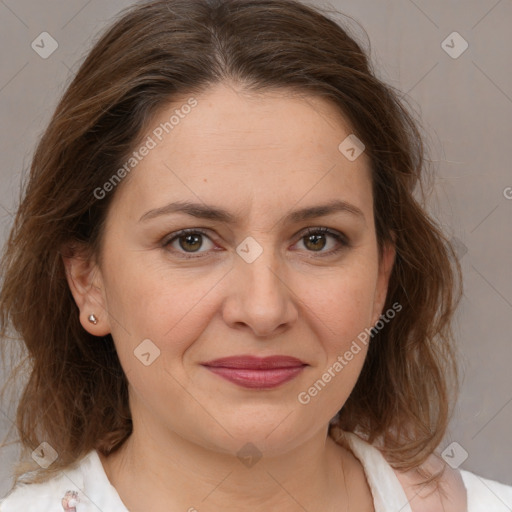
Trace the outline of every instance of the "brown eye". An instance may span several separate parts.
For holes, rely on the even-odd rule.
[[[324,234],[311,234],[313,235],[308,235],[304,237],[306,247],[307,247],[315,251],[320,250],[321,250],[325,247],[326,243]]]
[[[303,240],[304,245],[308,250],[308,252],[315,252],[320,253],[320,256],[326,256],[334,254],[349,246],[349,242],[343,234],[326,228],[308,228],[306,234],[302,236],[301,240]],[[323,251],[323,250],[328,244],[328,239],[329,237],[333,239],[337,242],[338,246],[331,250]]]
[[[204,245],[204,240],[206,239],[213,243],[205,231],[198,229],[184,229],[171,235],[162,245],[165,249],[181,258],[196,258],[207,257],[212,248],[201,251]],[[341,233],[325,228],[308,228],[306,232],[302,235],[301,240],[309,253],[317,253],[320,257],[333,255],[350,246],[348,239]],[[334,247],[330,250],[324,250],[329,244],[329,238],[335,242]]]
[[[204,251],[200,251],[204,244],[204,238],[210,240],[206,233],[204,231],[197,229],[185,229],[176,233],[169,239],[163,242],[163,247],[178,255],[182,255],[178,257],[188,258],[201,257],[207,253],[208,249]],[[187,254],[194,254],[195,252],[199,256],[187,256]]]
[[[178,237],[180,247],[186,250],[190,248],[195,252],[202,244],[201,237],[203,236],[200,234],[188,234]]]

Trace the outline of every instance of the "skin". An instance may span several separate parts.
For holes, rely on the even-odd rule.
[[[100,262],[81,258],[79,254],[65,260],[70,288],[79,307],[82,326],[96,337],[111,333],[128,381],[134,433],[115,454],[101,458],[106,472],[130,512],[150,510],[225,510],[258,511],[349,510],[374,511],[372,497],[360,463],[351,453],[327,436],[328,423],[349,397],[362,368],[368,347],[360,343],[361,351],[305,406],[297,401],[298,394],[309,389],[366,328],[373,327],[382,313],[395,253],[393,245],[387,245],[379,265],[369,162],[365,152],[352,163],[337,148],[352,131],[339,112],[328,101],[314,97],[299,97],[288,91],[247,94],[233,84],[224,82],[195,97],[199,103],[138,165],[127,180],[118,187],[107,220]],[[219,377],[199,364],[208,360],[240,354],[294,356],[309,364],[296,378],[271,390],[248,390]],[[138,221],[147,212],[178,200],[220,206],[240,218],[236,225],[196,218],[180,213]],[[362,210],[363,219],[344,211],[295,223],[282,221],[290,211],[342,199]],[[326,227],[346,235],[351,245],[345,248],[327,233],[315,248],[304,229]],[[150,339],[160,349],[160,357],[145,367],[133,352],[144,339]],[[208,232],[195,244],[182,238],[165,247],[162,242],[182,228],[202,228]],[[264,251],[250,264],[237,254],[235,249],[250,235]],[[262,458],[249,468],[236,455],[249,442],[256,446]],[[184,100],[159,111],[149,131],[169,118]],[[99,320],[95,326],[86,319],[93,312]],[[337,254],[325,255],[340,246]]]

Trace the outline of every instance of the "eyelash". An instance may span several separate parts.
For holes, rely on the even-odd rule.
[[[327,234],[332,236],[336,241],[340,243],[340,247],[324,253],[316,253],[321,257],[331,256],[350,246],[348,239],[342,234],[325,227],[320,227],[318,228],[307,228],[299,238],[299,241],[309,236],[317,234]],[[200,228],[186,228],[170,235],[172,238],[166,238],[162,243],[162,248],[167,248],[176,240],[185,236],[193,234],[200,234],[208,238],[209,238],[208,233]],[[176,251],[181,254],[180,258],[187,259],[191,259],[202,258],[204,253],[187,253]],[[310,252],[315,253],[315,251],[307,251]]]

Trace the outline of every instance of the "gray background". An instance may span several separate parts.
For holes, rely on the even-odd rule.
[[[461,354],[460,366],[464,377],[461,396],[448,434],[438,450],[442,451],[453,442],[459,443],[450,454],[461,460],[466,450],[468,456],[460,468],[512,485],[512,443],[510,439],[512,420],[512,339],[510,325],[512,313],[512,277],[510,253],[512,246],[512,173],[510,159],[512,124],[512,2],[508,0],[363,0],[353,1],[333,0],[331,5],[360,22],[369,35],[372,60],[380,77],[402,91],[421,116],[429,136],[430,154],[437,167],[434,195],[430,199],[430,211],[451,237],[456,238],[464,274],[465,296],[457,313],[455,328]],[[29,166],[32,152],[61,94],[100,30],[123,8],[133,3],[127,0],[45,0],[0,0],[0,112],[2,120],[0,142],[0,235],[3,242],[10,226],[19,195],[20,180]],[[10,488],[10,466],[18,451],[11,447],[0,451],[0,497]],[[57,40],[59,47],[49,58],[43,59],[30,47],[33,40],[46,30]],[[442,42],[456,30],[469,44],[468,49],[455,59],[442,48]],[[5,433],[16,414],[12,403],[0,404],[0,436]],[[366,46],[366,38],[356,24],[353,31]],[[447,39],[455,52],[461,48],[460,41]]]

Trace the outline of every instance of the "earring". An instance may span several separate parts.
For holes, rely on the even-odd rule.
[[[97,319],[95,315],[94,314],[90,314],[88,318],[89,322],[90,322],[95,325],[97,324]]]

